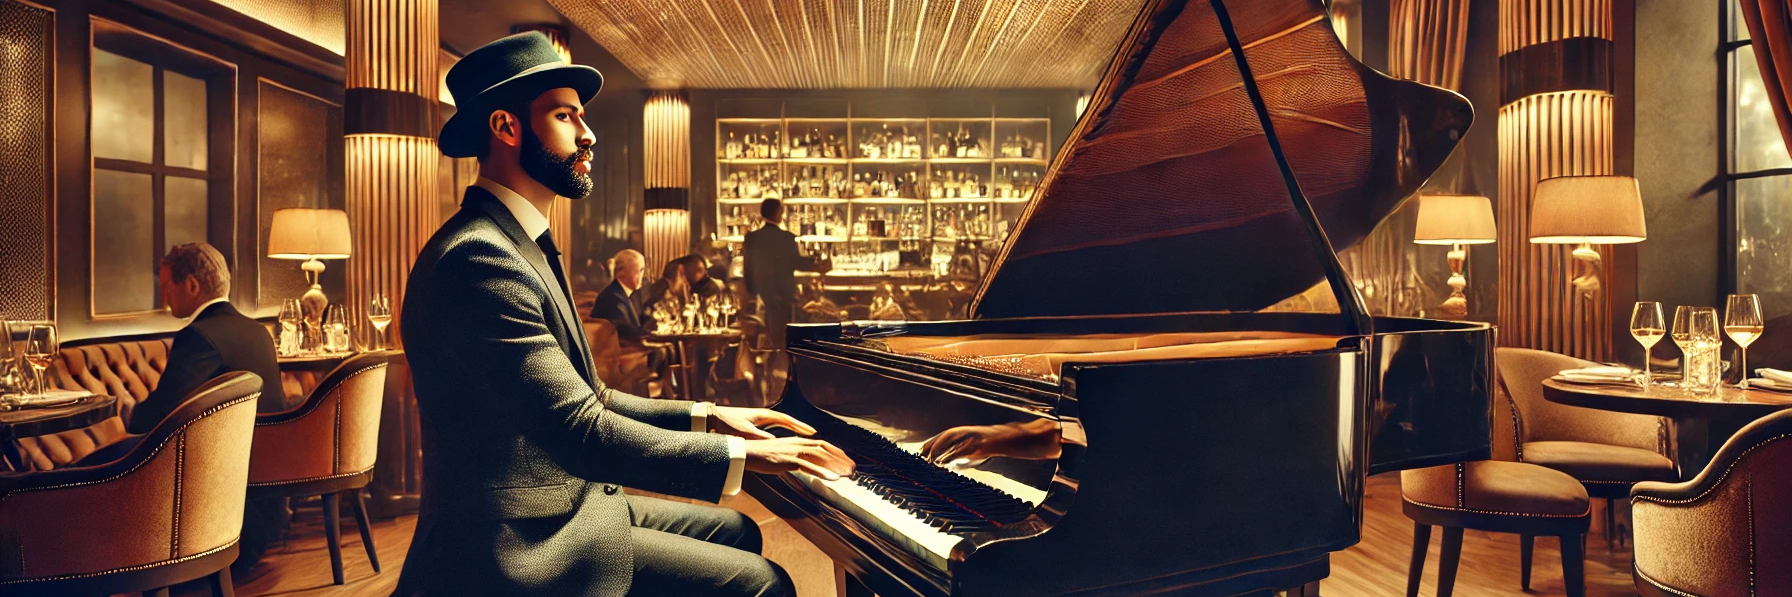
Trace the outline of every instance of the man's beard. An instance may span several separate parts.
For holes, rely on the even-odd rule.
[[[559,195],[571,199],[582,199],[592,191],[594,185],[589,175],[577,171],[576,167],[579,162],[589,158],[590,149],[585,147],[564,157],[555,154],[527,127],[523,127],[524,150],[520,160],[522,169],[535,180]]]

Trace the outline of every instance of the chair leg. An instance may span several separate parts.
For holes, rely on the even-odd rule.
[[[1442,539],[1437,597],[1450,597],[1453,593],[1453,586],[1460,558],[1463,528],[1459,527],[1444,527]]]
[[[361,537],[372,568],[377,575],[381,569],[373,539],[369,519],[366,512],[363,493],[360,489],[347,490],[353,498],[351,503],[356,517]]]
[[[230,568],[226,566],[209,577],[213,597],[234,597],[234,591],[233,582],[231,577]]]
[[[339,494],[332,493],[323,496],[326,532],[331,562],[334,584],[339,585],[345,584],[340,542],[339,515]]]
[[[163,587],[143,592],[143,597],[169,597],[170,594],[169,587]]]
[[[1521,589],[1528,591],[1530,588],[1530,583],[1533,558],[1534,535],[1521,534],[1520,539],[1521,573]]]
[[[1415,522],[1414,533],[1414,540],[1409,570],[1409,576],[1407,588],[1407,597],[1418,597],[1420,583],[1431,533],[1431,526]]]
[[[1608,544],[1608,549],[1613,549],[1617,535],[1615,527],[1616,518],[1613,506],[1614,500],[1610,498],[1606,498],[1603,516],[1604,522],[1604,534]]]
[[[1564,582],[1568,597],[1585,597],[1584,572],[1584,555],[1585,551],[1583,535],[1560,536]]]

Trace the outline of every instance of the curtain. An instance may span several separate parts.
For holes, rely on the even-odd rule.
[[[1792,141],[1792,111],[1788,107],[1788,91],[1786,85],[1792,82],[1792,0],[1740,0],[1740,7],[1749,32],[1759,70],[1775,113],[1777,122],[1784,138]]]

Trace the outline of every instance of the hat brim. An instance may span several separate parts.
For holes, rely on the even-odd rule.
[[[551,89],[572,88],[579,96],[581,105],[590,102],[603,86],[603,77],[596,69],[583,65],[564,64],[520,74],[493,85],[456,109],[456,113],[443,126],[438,136],[438,147],[445,156],[456,158],[477,156],[481,145],[488,141],[485,133],[487,118],[491,111],[507,101],[533,98]]]

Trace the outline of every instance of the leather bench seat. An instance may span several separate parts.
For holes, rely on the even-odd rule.
[[[47,470],[70,463],[118,440],[126,434],[124,422],[139,401],[147,397],[156,386],[166,368],[172,338],[90,344],[61,349],[50,370],[45,372],[48,384],[57,389],[83,390],[118,397],[120,414],[90,427],[42,436],[19,438],[17,442],[21,461],[14,464],[27,470]]]

